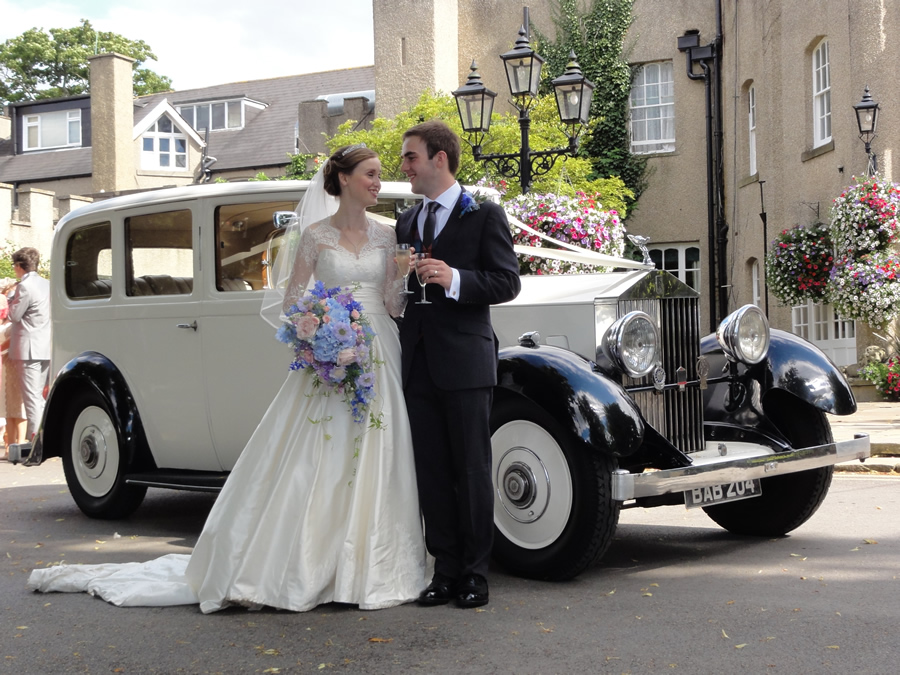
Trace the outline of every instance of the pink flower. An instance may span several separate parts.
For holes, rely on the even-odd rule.
[[[355,362],[357,357],[357,353],[355,348],[347,348],[340,350],[337,356],[337,366],[346,366]]]
[[[354,309],[350,313],[350,317],[355,320],[359,319],[360,315],[359,311]]]
[[[315,336],[316,331],[320,323],[317,317],[310,315],[304,315],[295,322],[298,338],[302,340],[308,340]]]

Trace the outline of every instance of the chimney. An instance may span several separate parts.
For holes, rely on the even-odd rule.
[[[137,188],[133,130],[134,125],[133,100],[133,59],[117,53],[105,53],[88,57],[90,65],[92,147],[92,191],[96,193],[101,191],[112,192]]]

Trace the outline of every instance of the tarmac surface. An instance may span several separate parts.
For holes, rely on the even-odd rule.
[[[852,439],[856,433],[864,433],[870,436],[872,451],[872,456],[864,462],[854,460],[838,464],[836,470],[846,472],[861,473],[900,474],[900,402],[859,402],[857,412],[848,416],[828,416],[834,440],[839,441]]]

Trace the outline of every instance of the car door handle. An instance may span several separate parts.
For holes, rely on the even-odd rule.
[[[193,329],[196,333],[198,326],[197,321],[195,320],[190,324],[182,323],[176,325],[177,328],[186,329]]]

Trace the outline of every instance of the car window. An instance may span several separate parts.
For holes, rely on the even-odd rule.
[[[268,262],[273,260],[280,240],[278,235],[283,231],[275,228],[274,217],[275,212],[293,212],[297,202],[278,201],[274,202],[231,204],[217,207],[215,212],[216,234],[216,289],[223,292],[238,292],[264,289],[268,282]]]
[[[193,293],[193,252],[191,211],[186,209],[134,216],[125,219],[126,261],[126,293],[130,296],[176,295]]]
[[[111,260],[111,222],[103,222],[82,227],[72,231],[66,244],[65,287],[68,298],[77,299],[109,298],[111,294],[112,265]]]

